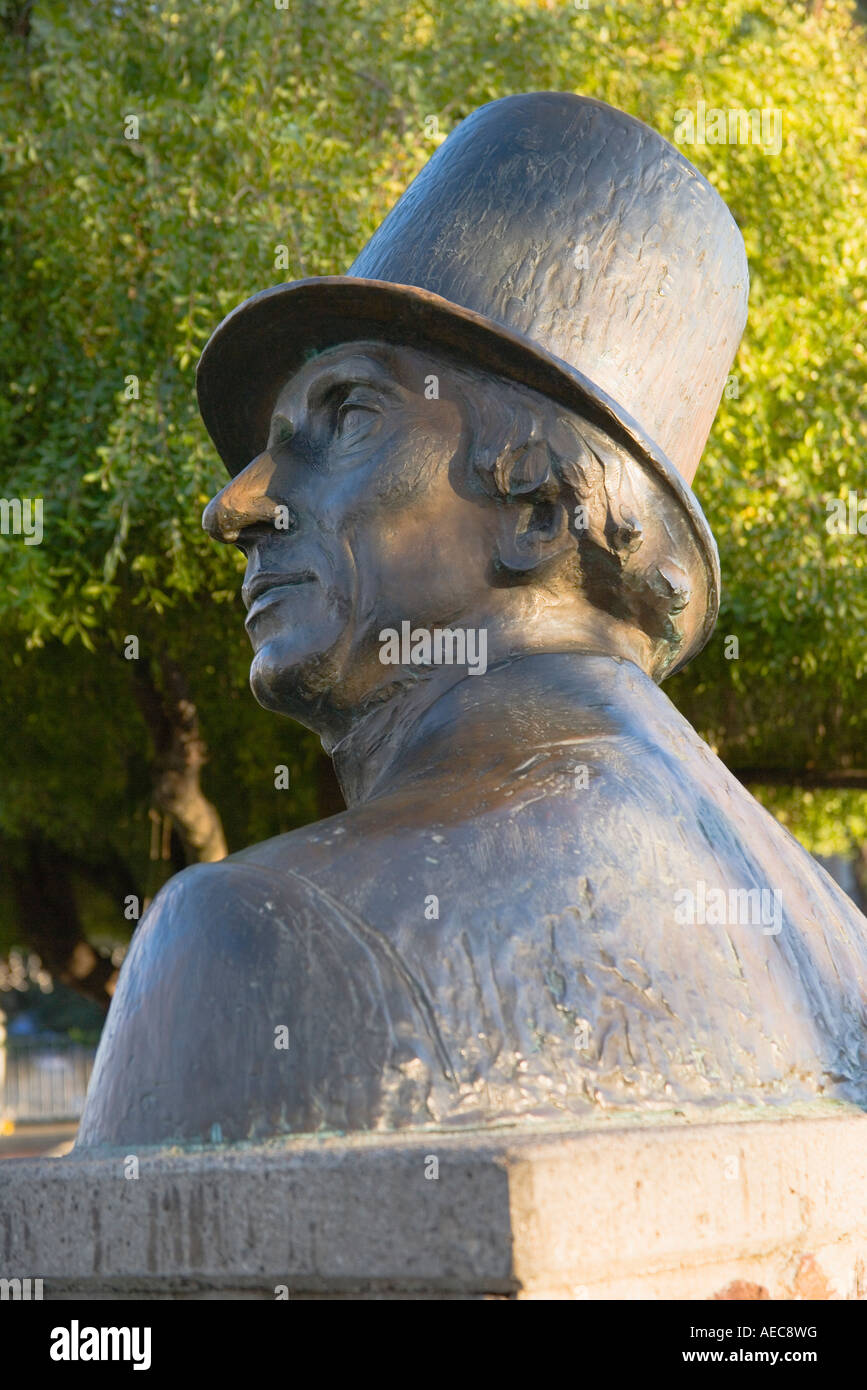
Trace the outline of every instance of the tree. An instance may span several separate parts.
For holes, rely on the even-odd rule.
[[[223,478],[194,406],[193,371],[201,348],[220,317],[254,289],[303,275],[341,273],[448,130],[477,105],[510,92],[543,88],[579,90],[631,111],[674,140],[681,112],[722,108],[781,115],[780,145],[759,138],[682,146],[728,201],[745,234],[752,272],[750,324],[695,486],[719,539],[725,585],[721,623],[706,652],[666,689],[719,752],[814,849],[828,851],[867,841],[865,661],[867,535],[828,532],[829,502],[863,492],[865,255],[861,222],[867,172],[867,64],[862,31],[850,4],[829,0],[821,7],[726,0],[712,7],[662,0],[581,8],[561,0],[464,0],[460,7],[415,0],[292,0],[289,5],[202,0],[193,5],[4,0],[0,124],[7,198],[0,222],[0,264],[8,295],[0,346],[8,387],[0,414],[6,497],[43,500],[43,543],[0,535],[4,582],[0,598],[0,728],[11,766],[0,807],[6,878],[0,926],[5,941],[54,938],[70,979],[78,941],[107,944],[135,925],[122,914],[126,897],[147,898],[174,867],[303,823],[323,805],[319,755],[310,737],[256,709],[246,688],[247,649],[237,614],[240,558],[210,544],[197,528],[200,511]],[[65,865],[68,910],[21,900],[21,887],[52,862]],[[274,788],[276,765],[291,766],[289,792]]]

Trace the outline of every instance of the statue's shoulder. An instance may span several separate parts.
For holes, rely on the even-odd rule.
[[[239,1140],[290,1129],[308,1132],[321,1126],[324,1115],[335,1128],[356,1128],[408,1104],[407,1096],[440,1085],[450,1066],[426,991],[386,935],[352,909],[332,887],[286,865],[278,872],[244,857],[190,867],[170,881],[159,894],[134,935],[103,1034],[77,1142],[82,1148],[205,1139],[214,1131],[222,1139]],[[388,1078],[400,1077],[410,1069],[393,1099]]]
[[[160,890],[146,911],[135,933],[125,964],[128,970],[132,963],[140,978],[153,970],[164,972],[169,961],[177,955],[200,949],[203,943],[213,944],[217,935],[246,935],[266,911],[271,876],[257,866],[236,862],[230,858],[219,862],[194,864],[172,877]]]
[[[253,845],[218,862],[191,865],[172,877],[157,894],[143,919],[138,933],[159,931],[162,936],[168,931],[201,922],[210,928],[225,919],[248,926],[264,913],[273,915],[278,910],[302,909],[309,902],[310,892],[306,874],[320,859],[332,861],[341,848],[346,831],[341,827],[326,828],[343,818],[337,816]]]

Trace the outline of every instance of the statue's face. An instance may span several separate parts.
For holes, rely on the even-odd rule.
[[[242,594],[247,610],[246,626],[254,651],[250,683],[261,705],[292,715],[321,732],[339,733],[341,718],[393,683],[398,672],[380,661],[380,632],[408,620],[417,627],[459,626],[468,614],[483,612],[492,581],[495,505],[466,484],[464,421],[457,394],[448,387],[448,366],[414,349],[368,344],[345,344],[313,359],[286,381],[273,410],[269,446],[210,503],[202,522],[215,538],[236,543],[248,557]]]

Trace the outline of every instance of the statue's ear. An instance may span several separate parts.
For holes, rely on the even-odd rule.
[[[568,509],[560,495],[560,490],[552,475],[550,451],[544,441],[526,443],[518,449],[504,451],[495,465],[496,482],[503,500],[499,509],[498,536],[498,558],[501,565],[514,572],[530,571],[575,547],[570,533]]]

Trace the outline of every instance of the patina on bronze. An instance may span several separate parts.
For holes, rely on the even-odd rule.
[[[497,1124],[591,1116],[605,1109],[698,1113],[729,1103],[865,1097],[867,921],[817,864],[732,777],[661,692],[658,683],[702,647],[715,623],[719,583],[715,544],[690,486],[745,322],[748,277],[741,236],[722,200],[681,154],[648,127],[600,103],[569,94],[510,97],[474,112],[442,145],[344,277],[301,281],[253,296],[218,327],[199,364],[200,409],[233,479],[206,509],[204,526],[248,555],[244,592],[256,699],[316,730],[333,757],[349,809],[344,814],[180,874],[164,888],[136,932],[105,1029],[78,1147],[257,1138],[290,1132]],[[484,636],[485,663],[413,657],[433,632]]]

